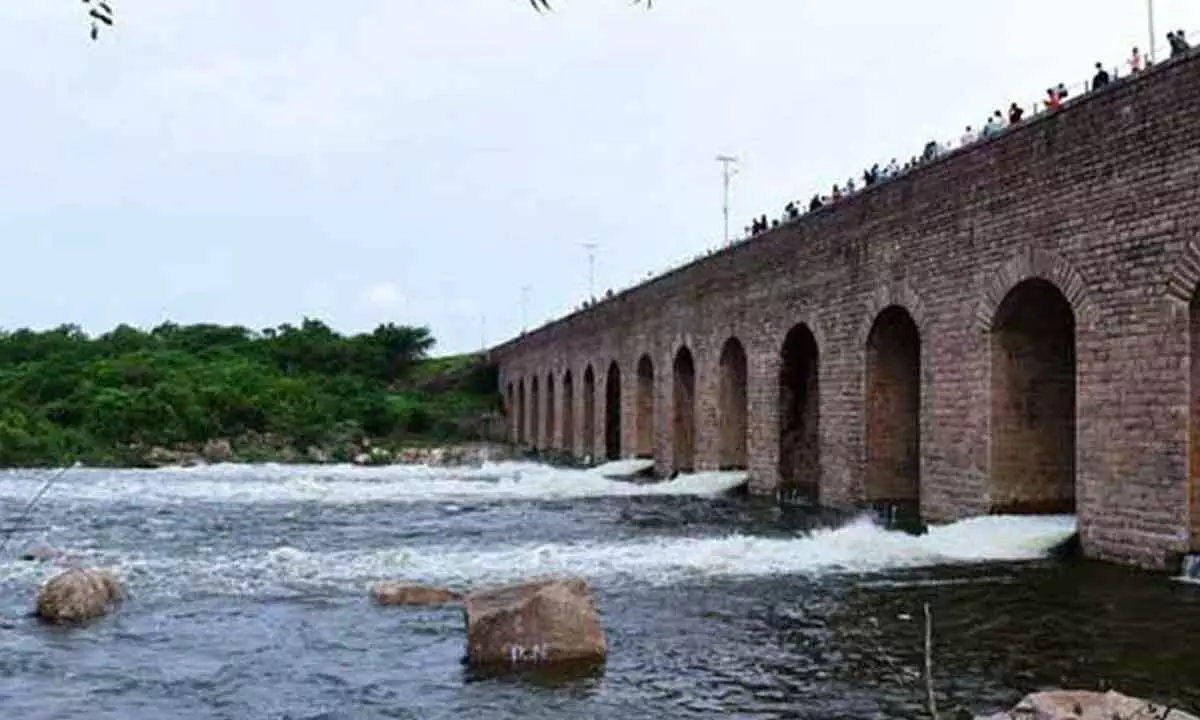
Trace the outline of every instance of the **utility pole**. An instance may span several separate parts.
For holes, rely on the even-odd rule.
[[[522,317],[522,333],[528,330],[527,322],[529,298],[531,289],[531,285],[525,284],[521,289]]]
[[[730,242],[729,225],[729,196],[731,176],[737,172],[730,167],[738,162],[738,158],[734,156],[721,154],[716,156],[716,160],[722,164],[723,188],[723,203],[722,207],[724,222],[724,242],[727,246]]]
[[[1156,58],[1155,49],[1156,34],[1155,33],[1154,10],[1154,0],[1147,0],[1148,33],[1149,31],[1150,44],[1148,48],[1148,58],[1150,63],[1154,62]]]
[[[486,314],[481,314],[480,320],[481,324],[480,328],[481,334],[480,338],[481,340],[481,354],[486,354],[487,348],[487,327]]]
[[[599,243],[593,242],[584,242],[583,247],[587,250],[588,256],[588,274],[589,300],[594,300],[595,296],[594,280],[595,260],[595,253]]]

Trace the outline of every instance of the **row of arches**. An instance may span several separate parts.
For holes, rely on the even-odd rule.
[[[596,374],[590,363],[584,370],[580,407],[576,405],[575,383],[571,370],[565,370],[557,380],[553,372],[537,376],[508,383],[506,406],[513,409],[512,434],[516,442],[540,449],[571,450],[575,436],[577,407],[583,421],[581,455],[592,456],[596,453]],[[729,469],[747,467],[748,366],[746,352],[740,340],[731,337],[723,347],[720,360],[718,415],[720,422],[720,467]],[[696,468],[697,408],[696,364],[691,350],[684,345],[674,356],[671,371],[671,442],[673,467],[683,473]],[[643,354],[636,363],[633,411],[633,457],[654,458],[656,443],[656,374],[653,359]],[[622,446],[622,376],[619,364],[613,360],[606,369],[604,396],[604,457],[615,460],[626,455]],[[561,387],[562,405],[555,404],[555,387]],[[555,412],[562,412],[561,423],[555,423]],[[541,409],[545,405],[544,423]]]
[[[1011,288],[992,317],[990,345],[990,480],[988,501],[991,512],[1069,512],[1074,510],[1076,454],[1076,372],[1074,315],[1070,302],[1052,282],[1032,277]],[[670,449],[671,468],[685,473],[697,468],[699,391],[716,394],[715,436],[717,465],[725,470],[748,467],[751,375],[746,350],[739,338],[731,337],[720,348],[715,386],[697,384],[697,362],[687,345],[675,351],[666,384],[659,381],[652,357],[643,354],[633,366],[631,434],[634,445],[627,454],[622,447],[622,370],[615,361],[606,368],[604,396],[604,457],[614,459],[626,456],[649,457]],[[921,494],[922,380],[923,357],[921,333],[909,309],[892,304],[876,314],[866,338],[862,406],[864,444],[862,500],[879,503],[919,503]],[[783,494],[818,500],[822,481],[822,457],[821,396],[822,356],[817,338],[807,324],[792,325],[780,342],[778,379],[757,378],[754,385],[769,391],[774,383],[778,429],[778,487]],[[515,409],[514,432],[517,441],[541,448],[571,448],[575,437],[575,385],[569,369],[556,379],[552,373],[528,378],[530,409],[526,415],[524,377],[508,384],[509,407]],[[582,455],[595,455],[596,377],[590,364],[583,371],[581,414]],[[660,418],[670,419],[669,437],[660,442],[655,422]],[[548,401],[545,424],[539,416],[539,404]],[[663,398],[671,404],[664,413],[655,411]],[[561,390],[563,402],[555,406],[555,390]],[[560,423],[553,423],[555,408],[563,414]],[[534,437],[525,437],[527,420]]]

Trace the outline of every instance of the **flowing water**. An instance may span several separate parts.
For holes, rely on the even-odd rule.
[[[863,518],[835,518],[724,492],[741,479],[731,474],[697,475],[654,486],[607,480],[599,473],[500,463],[472,469],[227,466],[151,471],[72,470],[53,486],[0,561],[0,611],[14,626],[0,632],[0,718],[40,719],[373,718],[925,718],[922,604],[929,602],[934,620],[934,677],[943,717],[1008,707],[1026,692],[1046,686],[1109,687],[1200,709],[1200,587],[1165,577],[1048,556],[1074,530],[1074,518],[988,517],[938,527],[921,536],[886,530]],[[407,580],[461,588],[554,573],[580,574],[592,583],[611,651],[604,670],[585,677],[474,677],[461,663],[465,638],[460,609],[377,608],[365,592],[375,580]],[[43,627],[27,617],[38,583],[62,568],[16,560],[19,551],[39,543],[69,550],[85,563],[112,566],[132,593],[118,614],[74,631]],[[0,526],[10,525],[47,473],[0,472]]]

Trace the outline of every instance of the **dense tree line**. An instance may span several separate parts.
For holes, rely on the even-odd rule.
[[[256,332],[240,326],[164,324],[147,331],[123,325],[94,338],[69,325],[46,331],[20,330],[0,333],[0,465],[40,465],[80,459],[95,463],[125,463],[147,447],[196,446],[212,440],[264,435],[279,438],[293,447],[327,446],[355,438],[391,438],[449,432],[439,417],[481,408],[492,402],[494,378],[477,374],[427,393],[430,370],[447,369],[445,361],[424,359],[435,343],[428,329],[383,324],[370,333],[343,336],[318,320],[306,319],[298,326],[288,324]]]

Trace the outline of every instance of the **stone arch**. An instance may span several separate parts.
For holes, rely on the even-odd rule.
[[[556,423],[555,384],[554,374],[552,371],[546,374],[546,408],[544,428],[544,446],[549,449],[554,449],[558,448]]]
[[[654,397],[655,391],[653,362],[648,354],[644,354],[638,361],[636,368],[637,386],[635,411],[636,439],[635,455],[639,458],[652,458],[654,454],[655,439],[654,418]]]
[[[615,360],[610,363],[606,376],[605,401],[605,455],[608,460],[616,460],[621,458],[622,451],[621,446],[621,372],[618,364]]]
[[[562,378],[562,447],[568,454],[573,455],[575,451],[575,396],[572,370],[568,368],[564,372]]]
[[[1027,245],[983,282],[984,293],[976,312],[977,323],[982,331],[990,333],[993,329],[1001,304],[1008,296],[1011,290],[1024,281],[1034,279],[1040,279],[1052,284],[1067,301],[1075,319],[1075,327],[1094,327],[1098,311],[1088,295],[1086,284],[1077,271],[1063,258],[1057,254]]]
[[[517,400],[518,404],[517,413],[518,418],[517,423],[517,436],[516,440],[519,445],[524,445],[526,440],[527,427],[526,422],[527,403],[525,379],[521,378],[518,382],[518,391]]]
[[[539,378],[536,373],[531,379],[530,416],[531,423],[530,432],[530,442],[534,449],[540,449],[542,436],[541,431],[541,405],[542,399],[540,391]]]
[[[866,476],[865,499],[870,502],[917,507],[919,502],[920,463],[921,341],[916,321],[906,308],[899,305],[888,305],[874,317],[866,342],[865,414]]]
[[[685,345],[679,348],[674,356],[672,368],[673,384],[673,426],[674,470],[681,472],[692,472],[695,468],[696,440],[695,424],[696,406],[696,375],[694,358],[689,348]]]
[[[990,510],[994,513],[1049,513],[1074,512],[1076,491],[1076,319],[1070,299],[1058,286],[1038,276],[1019,281],[1004,295],[991,322]]]
[[[744,469],[748,467],[748,360],[744,346],[737,337],[730,337],[724,342],[719,358],[719,424],[720,430],[719,467],[723,469]]]
[[[583,406],[582,411],[583,455],[591,462],[595,460],[596,446],[595,420],[596,416],[596,391],[595,372],[590,362],[586,367],[583,376]]]
[[[1187,507],[1190,551],[1200,551],[1200,245],[1195,241],[1188,241],[1179,253],[1173,256],[1173,261],[1167,269],[1167,296],[1187,308],[1189,374],[1188,379],[1188,460]]]
[[[891,306],[899,306],[907,312],[914,324],[919,335],[924,334],[928,325],[928,319],[924,304],[920,296],[906,280],[898,283],[884,283],[872,290],[865,305],[865,311],[859,324],[858,339],[861,347],[866,347],[870,340],[870,336],[875,327],[879,315]]]
[[[819,348],[815,334],[807,323],[798,323],[789,330],[782,345],[779,381],[779,473],[782,493],[789,496],[797,496],[814,502],[818,499],[821,469],[820,454],[820,425]]]

